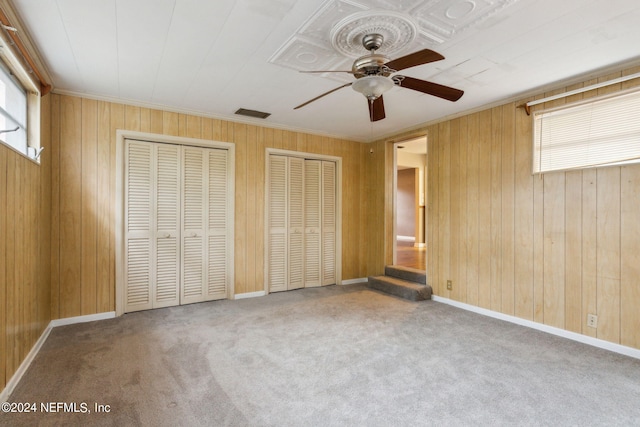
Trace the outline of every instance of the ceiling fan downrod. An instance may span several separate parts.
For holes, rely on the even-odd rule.
[[[372,54],[383,45],[384,37],[380,34],[374,33],[372,34],[367,34],[363,37],[362,42],[365,49],[369,50]]]

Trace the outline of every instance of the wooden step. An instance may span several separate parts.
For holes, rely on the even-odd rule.
[[[425,285],[427,284],[426,277],[426,271],[408,267],[394,265],[390,265],[385,267],[385,275]]]
[[[430,286],[405,280],[400,278],[389,276],[372,276],[368,278],[368,287],[409,300],[418,301],[431,299],[432,290]]]

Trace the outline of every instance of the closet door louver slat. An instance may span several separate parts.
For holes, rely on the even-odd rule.
[[[229,204],[228,197],[228,171],[227,167],[228,155],[227,150],[208,150],[208,215],[207,248],[208,252],[207,256],[208,262],[206,300],[226,298],[230,286],[227,268],[227,259],[228,255],[227,246],[227,213]]]
[[[155,280],[152,289],[154,296],[153,308],[171,306],[179,304],[180,240],[180,150],[178,146],[154,144],[155,158],[155,252]]]
[[[336,284],[336,185],[336,170],[334,162],[323,161],[322,164],[322,281],[322,285]]]
[[[152,183],[153,179],[152,168],[152,146],[146,143],[128,142],[126,145],[125,182],[127,190],[125,196],[125,277],[126,284],[125,303],[125,309],[128,311],[152,308],[151,282],[153,265],[152,260]]]
[[[287,248],[287,157],[274,155],[269,156],[269,206],[268,204],[269,214],[268,275],[267,279],[270,292],[275,292],[287,290],[287,270],[288,266],[287,259],[288,255]]]
[[[288,164],[288,254],[289,264],[287,290],[300,289],[305,286],[304,277],[304,218],[305,209],[304,202],[305,160],[300,158],[288,157]]]
[[[318,160],[305,160],[305,210],[306,214],[305,225],[305,287],[315,287],[321,285],[321,209],[321,166],[322,162]]]
[[[205,297],[205,264],[207,248],[205,246],[205,226],[207,215],[207,209],[205,209],[205,200],[207,193],[207,169],[205,152],[202,148],[183,147],[183,167],[184,173],[182,211],[183,220],[182,231],[183,240],[182,283],[182,304],[204,301]]]

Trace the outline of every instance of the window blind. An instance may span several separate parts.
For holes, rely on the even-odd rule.
[[[561,170],[577,169],[617,164],[628,162],[640,162],[640,89],[636,88],[632,91],[624,92],[534,113],[533,120],[534,140],[533,173],[539,173]]]

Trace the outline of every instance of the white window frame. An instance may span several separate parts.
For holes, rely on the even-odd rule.
[[[6,37],[5,33],[0,30],[0,60],[4,65],[12,74],[25,91],[27,108],[26,117],[26,142],[25,146],[15,146],[6,142],[0,133],[0,143],[29,158],[39,164],[40,160],[41,147],[40,142],[40,91],[39,87],[33,80],[29,71],[25,69],[21,61],[11,47],[11,43]]]
[[[564,105],[554,108],[533,112],[533,160],[532,169],[534,174],[636,163],[640,162],[640,86],[632,89]]]

